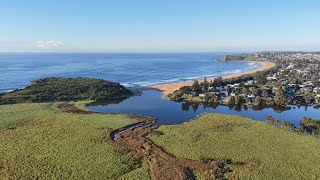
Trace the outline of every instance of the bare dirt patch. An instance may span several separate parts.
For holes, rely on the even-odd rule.
[[[63,103],[61,104],[60,104],[56,107],[62,112],[70,113],[79,114],[93,114],[96,112],[89,111],[85,111],[78,108],[73,105],[75,104]]]
[[[206,159],[201,161],[182,158],[178,158],[166,152],[161,148],[157,146],[145,136],[152,132],[154,128],[150,127],[138,127],[120,132],[115,138],[114,142],[123,150],[131,150],[135,152],[134,158],[138,160],[139,159],[144,158],[149,164],[152,178],[161,180],[164,179],[168,180],[172,179],[176,180],[195,179],[193,172],[196,171],[211,171],[211,177],[217,179],[226,179],[225,174],[232,171],[230,167],[235,164],[229,160],[222,160]]]

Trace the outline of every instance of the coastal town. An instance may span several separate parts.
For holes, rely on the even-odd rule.
[[[230,79],[223,79],[219,77],[209,81],[205,78],[200,82],[196,81],[190,86],[184,86],[170,95],[170,99],[177,101],[183,101],[202,102],[210,104],[225,104],[231,107],[251,106],[256,108],[273,107],[286,107],[287,105],[310,106],[320,107],[320,53],[300,52],[259,52],[254,54],[246,54],[227,56],[226,55],[225,60],[230,61],[234,60],[241,61],[266,61],[275,63],[277,65],[270,69]]]

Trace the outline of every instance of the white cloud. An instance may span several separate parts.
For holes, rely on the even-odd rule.
[[[48,40],[40,40],[36,42],[35,45],[37,48],[42,49],[58,48],[63,46],[64,44],[64,43],[60,41]]]

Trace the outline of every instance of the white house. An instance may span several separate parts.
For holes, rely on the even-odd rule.
[[[249,94],[248,97],[249,98],[253,99],[254,97],[255,99],[255,95],[253,94]]]

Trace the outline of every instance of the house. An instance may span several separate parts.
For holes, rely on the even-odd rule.
[[[305,85],[301,84],[303,85],[297,85],[301,88],[305,88],[307,86]]]
[[[293,93],[293,95],[296,91],[296,89],[292,88],[288,88],[287,91],[289,93]]]
[[[306,87],[313,87],[313,84],[309,81],[305,82],[301,84],[304,85]]]
[[[249,93],[248,98],[253,99],[255,98],[255,94],[250,94]]]
[[[246,82],[245,85],[253,85],[254,80],[253,82],[253,80],[250,80]]]
[[[218,91],[226,91],[228,89],[223,86],[221,86],[216,88]]]
[[[271,77],[267,77],[267,80],[270,81],[276,81],[277,79],[278,78]]]
[[[230,95],[231,96],[236,96],[236,93],[235,92],[231,92]]]
[[[320,93],[320,87],[315,87],[314,89],[313,87],[313,92],[316,93]]]
[[[281,89],[278,87],[273,87],[273,91],[277,91]]]
[[[213,95],[219,95],[221,93],[219,92],[211,92],[208,94]]]
[[[222,90],[221,92],[220,90],[220,95],[225,96],[229,95],[228,94],[228,91],[226,90]]]
[[[191,91],[190,94],[187,94],[193,96],[198,96],[200,94],[197,92]]]
[[[290,83],[289,82],[288,87],[293,88],[297,85],[294,83]]]

